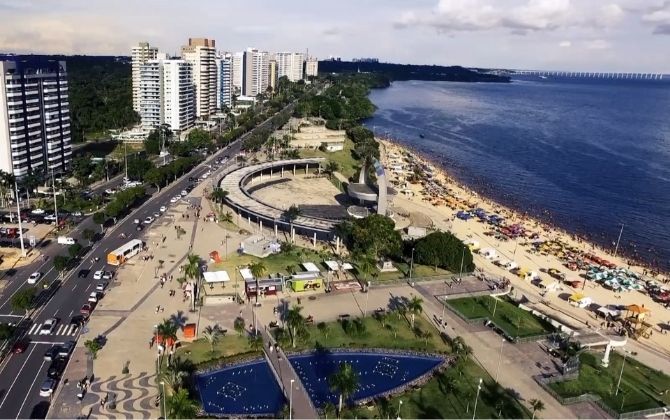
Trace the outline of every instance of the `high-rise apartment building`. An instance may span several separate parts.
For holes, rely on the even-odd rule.
[[[20,178],[30,173],[37,174],[62,173],[70,168],[72,151],[66,63],[62,61],[11,56],[0,56],[0,170],[10,173]]]
[[[205,118],[215,113],[217,104],[217,94],[216,65],[215,61],[216,57],[215,40],[204,38],[189,38],[188,45],[181,47],[182,59],[183,59],[193,64],[193,78],[196,88],[196,117]]]
[[[184,60],[163,60],[163,121],[174,132],[180,132],[193,127],[195,120],[195,86],[193,82],[193,69],[191,63]]]
[[[309,77],[313,76],[314,77],[318,76],[318,59],[315,57],[311,57],[311,56],[306,60],[305,65],[305,77]]]
[[[274,58],[269,61],[269,85],[272,89],[273,91],[275,90],[278,77],[277,76],[277,62]]]
[[[286,76],[290,81],[295,82],[303,79],[304,54],[300,53],[286,52],[279,52],[274,55],[277,62],[277,74],[278,78]]]
[[[216,59],[217,77],[217,108],[221,109],[232,106],[233,84],[233,56],[228,53],[224,53],[221,57]]]
[[[140,74],[140,69],[143,64],[150,60],[156,59],[159,50],[155,47],[151,47],[148,42],[140,42],[137,46],[133,47],[131,51],[132,79],[133,108],[136,112],[140,113],[140,96],[139,92]]]
[[[162,124],[167,124],[172,131],[178,132],[186,130],[193,126],[195,119],[195,88],[192,73],[192,64],[184,60],[174,59],[169,59],[164,55],[159,54],[157,59],[146,62],[140,67],[140,112],[142,129],[150,131]]]
[[[253,48],[248,48],[244,53],[243,66],[242,89],[242,95],[250,97],[256,97],[257,95],[265,92],[269,84],[269,54]]]
[[[244,63],[244,52],[237,52],[232,54],[232,85],[234,90],[233,94],[240,95],[242,90],[242,85]]]

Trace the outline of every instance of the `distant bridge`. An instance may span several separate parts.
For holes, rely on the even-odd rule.
[[[670,75],[662,73],[634,73],[612,72],[586,72],[564,71],[527,70],[494,70],[487,72],[499,75],[523,75],[543,77],[556,77],[579,78],[619,79],[652,80],[670,80]]]

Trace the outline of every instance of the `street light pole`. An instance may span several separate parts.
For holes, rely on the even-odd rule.
[[[501,366],[502,354],[503,350],[503,346],[506,340],[503,337],[502,339],[500,348],[499,359],[495,379],[497,383],[498,381],[500,368]]]
[[[164,414],[164,419],[167,420],[168,418],[168,416],[166,406],[166,400],[165,385],[164,381],[160,381],[160,382],[162,389],[163,410]]]
[[[368,304],[370,292],[371,281],[368,281],[367,283],[366,296],[365,308],[364,317],[367,317],[368,308]]]
[[[446,302],[444,300],[442,303],[442,314],[441,318],[442,322],[444,322],[445,310],[446,306]],[[445,298],[446,300],[447,290],[447,282],[445,279],[444,283],[445,289]]]
[[[21,252],[21,254],[24,258],[26,255],[26,253],[24,245],[24,241],[22,225],[19,201],[18,185],[16,181],[15,182],[16,199],[17,205],[17,211],[18,221],[20,240]]]
[[[414,257],[414,253],[415,249],[413,246],[411,253],[411,260],[410,265],[409,276],[410,280],[412,279],[413,263]]]
[[[397,420],[399,420],[401,419],[400,415],[401,411],[401,407],[403,403],[403,401],[401,400],[399,400],[397,415]]]
[[[623,350],[624,354],[624,358],[623,360],[621,369],[617,384],[615,395],[615,396],[618,395],[619,389],[620,391],[620,386],[624,369],[627,355],[628,353],[624,348]]]
[[[292,401],[293,389],[294,379],[291,379],[290,382],[290,387],[289,406],[289,420],[292,420]]]
[[[52,167],[51,169],[52,175],[52,184],[54,200],[55,218],[55,222],[56,228],[58,231],[58,218],[57,199],[55,185],[54,171]]]
[[[477,389],[476,398],[474,404],[473,416],[472,419],[474,420],[476,417],[476,411],[478,400],[479,394],[481,390],[483,380],[480,377]]]
[[[464,255],[465,247],[463,247],[462,254],[461,262],[460,267],[459,276],[459,280],[461,280],[462,279],[462,275],[464,262]]]

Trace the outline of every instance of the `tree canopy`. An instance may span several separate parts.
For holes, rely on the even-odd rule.
[[[472,254],[469,248],[459,239],[451,233],[438,231],[430,234],[416,241],[415,246],[415,261],[421,264],[443,268],[453,272],[459,272],[461,268],[461,259],[463,262],[463,272],[469,272],[473,271],[475,267]]]
[[[382,257],[391,257],[400,255],[402,242],[400,233],[395,230],[395,224],[392,219],[382,215],[373,214],[365,218],[352,221],[345,221],[338,226],[338,234],[343,240],[348,249],[354,253],[368,253],[375,259]]]

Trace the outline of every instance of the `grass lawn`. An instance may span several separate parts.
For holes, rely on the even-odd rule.
[[[488,373],[468,358],[434,377],[421,387],[387,399],[381,399],[368,406],[352,407],[343,413],[342,418],[396,418],[399,401],[403,401],[400,416],[404,418],[471,418],[479,377],[484,381],[478,404],[477,418],[519,418],[528,417],[528,412],[515,400],[501,390]],[[425,332],[432,333],[428,339],[418,337],[411,329],[408,320],[390,313],[387,323],[393,327],[383,327],[379,321],[371,317],[364,318],[365,331],[362,335],[350,336],[345,332],[340,322],[328,322],[327,335],[316,326],[308,326],[308,337],[297,343],[296,350],[310,349],[319,346],[327,347],[407,349],[432,352],[451,352],[450,348],[433,326],[421,316],[416,317],[415,326]],[[329,413],[328,418],[334,418],[333,413]],[[285,349],[290,349],[290,345],[286,345]]]
[[[405,279],[409,277],[409,267],[410,265],[404,262],[395,262],[394,260],[393,265],[399,270],[395,272],[383,272],[385,273],[377,272],[376,280],[380,281],[391,281],[401,279]],[[412,270],[412,277],[414,278],[438,276],[439,275],[448,275],[452,274],[450,271],[439,268],[436,269],[432,266],[427,266],[418,264],[414,264]]]
[[[358,173],[361,167],[360,162],[355,159],[352,154],[353,147],[353,143],[348,137],[345,141],[343,150],[335,152],[323,152],[317,149],[315,150],[308,149],[300,150],[300,154],[302,158],[322,157],[338,163],[339,167],[338,172],[345,176],[346,178],[350,178]]]
[[[615,352],[611,354],[609,367],[605,368],[600,365],[601,355],[583,352],[580,358],[581,364],[578,379],[550,384],[551,388],[563,397],[575,397],[586,393],[590,393],[600,396],[605,404],[616,412],[623,413],[660,407],[670,405],[670,396],[667,392],[670,388],[670,377],[645,365],[630,357],[626,358],[619,394],[615,395],[617,384],[623,361],[623,356]]]
[[[206,339],[202,338],[190,343],[184,343],[181,347],[176,350],[176,354],[182,358],[190,360],[196,365],[203,362],[213,359],[230,356],[251,351],[246,335],[239,336],[236,331],[228,331],[214,346],[214,352],[212,352],[210,344]]]
[[[550,324],[536,317],[529,312],[519,308],[515,305],[503,299],[499,299],[496,305],[496,299],[489,296],[480,296],[482,297],[464,298],[449,300],[448,302],[450,306],[456,309],[468,319],[479,319],[486,318],[491,320],[508,335],[511,337],[526,337],[549,333],[553,330]],[[492,314],[495,308],[495,315]]]

